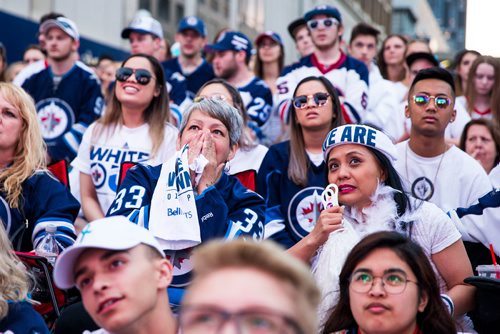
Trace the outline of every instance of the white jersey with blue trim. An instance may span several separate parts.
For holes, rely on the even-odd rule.
[[[310,76],[322,76],[328,79],[336,89],[341,100],[343,100],[343,113],[346,123],[362,123],[365,117],[365,113],[368,105],[368,70],[365,64],[353,58],[342,53],[338,61],[327,68],[320,64],[315,54],[313,54],[300,59],[298,63],[285,67],[277,81],[277,85],[279,94],[279,102],[280,113],[284,113],[280,110],[293,98],[293,93],[298,83],[303,79]],[[287,115],[283,118],[287,120]]]
[[[265,206],[263,198],[254,192],[244,187],[236,178],[223,173],[218,182],[208,188],[202,193],[195,196],[196,208],[199,219],[200,232],[202,243],[214,239],[221,238],[229,240],[242,237],[259,241],[263,239],[264,229],[264,214]],[[116,197],[107,214],[108,216],[119,215],[127,216],[129,220],[148,229],[149,225],[150,204],[159,179],[162,165],[154,166],[138,165],[130,169],[118,191]],[[166,256],[173,263],[173,280],[169,289],[169,299],[172,304],[178,304],[182,298],[183,290],[189,283],[192,266],[190,259],[192,248],[176,251],[165,249]],[[179,223],[182,223],[182,213],[170,208],[165,208],[165,215],[179,216]],[[161,245],[163,240],[157,239]]]
[[[38,117],[43,137],[47,145],[48,151],[53,161],[64,159],[71,161],[76,155],[84,132],[93,121],[101,115],[104,105],[99,80],[91,69],[81,62],[77,60],[72,68],[62,76],[57,84],[51,69],[45,62],[41,61],[27,67],[21,72],[15,82],[28,92],[35,100]]]
[[[47,225],[52,224],[56,226],[56,240],[60,248],[63,249],[73,244],[76,237],[75,230],[73,224],[74,220],[77,216],[80,206],[78,202],[71,194],[68,189],[51,174],[46,171],[37,171],[22,184],[22,198],[19,208],[11,208],[8,203],[4,193],[0,193],[0,217],[5,227],[10,240],[15,250],[29,252],[35,248],[45,235],[45,229]]]

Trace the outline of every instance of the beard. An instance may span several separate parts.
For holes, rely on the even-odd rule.
[[[222,71],[216,71],[216,73],[215,73],[218,78],[223,78],[221,79],[227,80],[231,79],[237,72],[237,68],[236,66],[233,66],[229,67],[225,67],[227,68],[220,70]]]

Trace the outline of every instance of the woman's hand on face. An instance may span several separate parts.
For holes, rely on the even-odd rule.
[[[335,206],[333,207],[324,209],[321,213],[315,226],[311,232],[310,231],[309,237],[312,238],[312,242],[318,247],[324,244],[327,240],[330,234],[331,233],[341,228],[342,228],[342,223],[344,208],[339,206]]]
[[[205,167],[202,174],[199,184],[197,185],[198,193],[201,193],[205,189],[216,183],[220,177],[224,168],[224,162],[219,164],[217,160],[215,145],[210,133],[204,133],[203,138],[203,143],[201,153],[208,161],[208,163]]]

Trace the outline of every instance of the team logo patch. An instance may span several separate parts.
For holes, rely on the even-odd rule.
[[[418,177],[413,183],[411,187],[411,191],[413,196],[419,199],[427,201],[431,199],[433,195],[434,191],[434,186],[433,184],[428,178],[424,177]]]
[[[2,220],[7,233],[8,234],[10,233],[12,222],[10,207],[3,197],[1,195],[0,197],[0,219]]]
[[[292,230],[298,237],[302,238],[306,236],[314,227],[321,211],[323,209],[321,195],[323,189],[320,187],[310,187],[302,190],[296,194],[291,200],[288,209],[288,219],[291,225]]]
[[[68,103],[58,98],[49,98],[39,101],[36,105],[38,115],[38,119],[41,126],[42,136],[47,141],[55,140],[70,130],[75,121],[74,112]]]
[[[106,170],[102,164],[98,163],[92,163],[91,166],[91,177],[96,188],[100,188],[104,185],[106,178]]]
[[[166,258],[172,263],[173,269],[173,279],[170,287],[183,287],[187,285],[190,281],[190,274],[193,268],[193,266],[190,257],[191,259],[192,248],[188,248],[183,250],[171,251],[165,250]]]

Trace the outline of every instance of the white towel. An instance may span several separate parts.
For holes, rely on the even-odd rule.
[[[200,230],[194,194],[191,181],[188,163],[188,145],[185,145],[180,151],[176,152],[175,156],[162,164],[162,166],[159,179],[154,191],[151,204],[149,229],[159,241],[163,248],[171,250],[179,250],[189,248],[197,245],[201,243]]]

